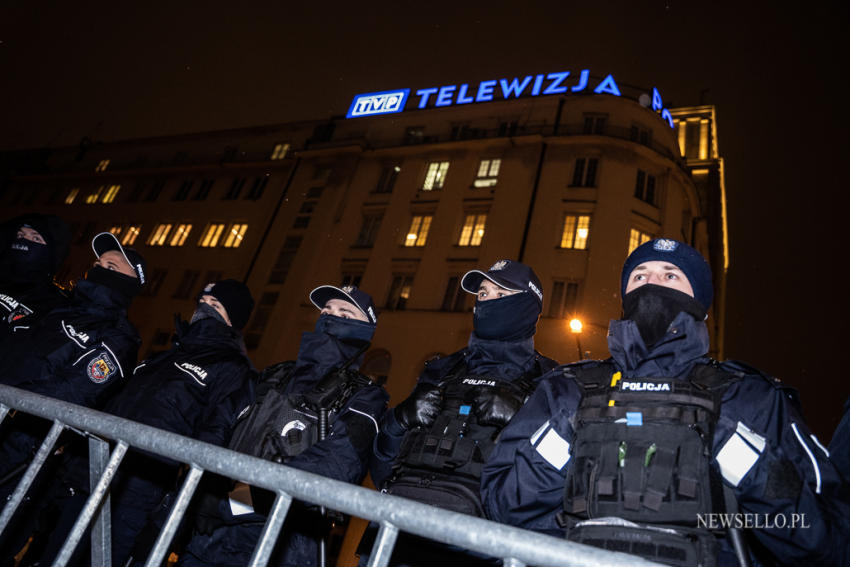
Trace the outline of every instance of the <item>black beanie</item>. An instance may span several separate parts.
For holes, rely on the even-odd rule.
[[[247,324],[254,306],[254,301],[248,288],[244,284],[233,279],[228,279],[208,284],[201,293],[201,296],[206,295],[210,295],[216,298],[225,308],[233,328],[240,330]]]
[[[44,238],[50,254],[51,274],[54,274],[67,258],[71,236],[69,227],[62,219],[54,215],[49,215],[34,213],[19,216],[4,223],[0,229],[0,246],[4,251],[16,237],[18,230],[25,226],[36,230]]]

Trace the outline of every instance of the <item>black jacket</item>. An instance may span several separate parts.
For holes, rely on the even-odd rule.
[[[75,288],[70,303],[49,313],[30,329],[13,333],[0,356],[0,382],[89,407],[98,407],[129,377],[135,364],[140,340],[135,329],[127,319],[126,300],[108,288],[82,279]]]
[[[139,364],[133,371],[133,377],[122,391],[106,405],[106,411],[118,416],[217,445],[225,445],[240,414],[248,408],[254,397],[253,380],[256,373],[242,349],[241,333],[210,317],[190,325],[178,324],[177,337],[171,349]]]

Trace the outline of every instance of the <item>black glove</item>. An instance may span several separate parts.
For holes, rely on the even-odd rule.
[[[475,393],[472,406],[473,413],[477,416],[479,425],[504,427],[522,406],[523,402],[514,391],[504,386],[479,387]]]
[[[438,386],[434,384],[421,383],[416,386],[410,396],[394,408],[394,415],[399,424],[406,429],[417,427],[427,427],[433,424],[442,407],[442,393]]]

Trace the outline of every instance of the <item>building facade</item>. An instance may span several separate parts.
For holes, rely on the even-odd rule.
[[[544,303],[535,343],[539,351],[562,362],[607,356],[606,335],[608,320],[620,317],[619,273],[628,251],[651,237],[664,236],[688,241],[712,261],[718,298],[709,318],[715,356],[722,355],[725,272],[728,264],[723,175],[713,106],[672,109],[664,116],[644,97],[598,93],[506,98],[478,104],[450,104],[347,119],[343,117],[242,129],[105,143],[83,140],[78,147],[10,153],[1,156],[3,218],[33,211],[60,215],[73,226],[72,254],[58,278],[65,283],[80,276],[92,262],[91,236],[109,229],[147,258],[149,283],[129,314],[144,340],[141,356],[168,347],[175,312],[189,316],[197,293],[207,281],[228,277],[245,280],[258,303],[244,334],[250,357],[258,368],[296,355],[301,333],[312,328],[317,314],[307,297],[310,290],[324,283],[356,284],[373,296],[380,311],[379,325],[365,367],[369,373],[386,378],[393,404],[406,397],[426,359],[463,348],[471,331],[473,298],[460,289],[460,278],[468,269],[485,268],[505,257],[532,265],[544,285]],[[575,317],[584,323],[580,334],[571,333],[567,322]]]

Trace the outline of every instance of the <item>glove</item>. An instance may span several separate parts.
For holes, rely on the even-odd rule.
[[[503,385],[494,387],[479,387],[475,393],[472,406],[472,410],[481,425],[503,427],[511,420],[513,416],[523,405],[523,401],[511,390]]]
[[[399,424],[406,429],[417,427],[427,427],[433,424],[442,407],[442,393],[438,386],[434,384],[421,383],[416,386],[409,397],[394,408],[394,415]]]

